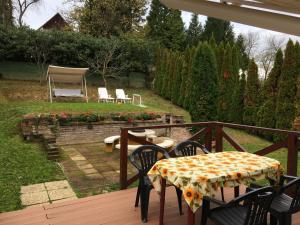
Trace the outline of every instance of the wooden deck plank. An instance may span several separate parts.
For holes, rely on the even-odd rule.
[[[85,198],[58,203],[54,203],[50,205],[39,206],[18,211],[0,214],[0,224],[3,225],[83,225],[142,225],[140,217],[140,208],[134,208],[134,202],[136,189],[129,189]],[[180,217],[179,213],[176,195],[173,187],[168,187],[166,194],[165,217],[165,225],[186,225],[186,214]],[[149,218],[148,225],[157,225],[159,220],[159,196],[152,190],[149,207]],[[225,196],[227,200],[233,199],[233,189],[225,188]],[[293,218],[293,225],[300,225],[300,214],[296,214]],[[201,210],[198,210],[195,223],[200,224]],[[186,210],[186,204],[183,204],[185,213]],[[212,223],[208,223],[209,225],[213,225]]]

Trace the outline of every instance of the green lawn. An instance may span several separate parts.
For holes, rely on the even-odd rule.
[[[81,103],[83,102],[71,103],[63,102],[50,104],[47,100],[47,90],[45,84],[42,85],[38,82],[30,81],[0,80],[0,161],[1,165],[0,170],[0,212],[5,211],[10,211],[22,208],[19,195],[20,187],[24,185],[56,180],[65,179],[64,175],[57,164],[46,159],[42,146],[37,143],[25,143],[20,135],[20,130],[18,125],[23,115],[34,112],[96,112],[100,113],[123,112],[170,112],[179,115],[183,115],[186,121],[190,122],[190,115],[184,110],[175,106],[168,101],[152,93],[152,91],[143,89],[128,89],[124,90],[129,94],[137,93],[142,95],[143,102],[148,108],[143,108],[127,104],[100,104],[96,102],[97,98],[97,87],[89,85],[88,90],[90,99],[90,103]],[[254,152],[271,144],[271,143],[265,140],[238,130],[227,129],[226,131],[250,152]],[[283,149],[267,155],[273,158],[279,159],[286,168],[287,151]],[[5,69],[13,76],[22,76],[21,72],[16,72],[11,65]],[[225,142],[224,146],[225,150],[233,149]],[[34,73],[29,68],[26,73],[24,66],[24,74]],[[113,88],[108,91],[113,94]]]
[[[244,131],[236,130],[225,128],[225,132],[229,134],[232,137],[242,146],[249,152],[253,153],[266,147],[270,146],[272,143],[268,141],[257,136],[246,133]],[[286,170],[287,162],[287,148],[283,148],[276,151],[266,155],[268,157],[276,159],[280,161],[284,169]],[[224,150],[231,150],[234,148],[226,141],[224,141]],[[298,157],[298,165],[300,165],[300,157]],[[298,175],[300,171],[300,166],[298,166]]]
[[[140,93],[143,97],[144,103],[147,107],[143,108],[129,104],[100,104],[96,102],[97,91],[95,87],[89,86],[90,103],[76,102],[78,103],[57,102],[50,104],[47,100],[47,94],[45,85],[40,85],[39,82],[25,81],[0,80],[0,161],[1,165],[0,170],[0,212],[16,210],[22,208],[20,200],[20,186],[55,180],[65,179],[64,175],[59,166],[55,163],[47,160],[42,146],[37,143],[25,143],[20,135],[19,123],[23,115],[30,113],[37,112],[96,112],[104,114],[114,112],[172,112],[178,115],[183,115],[188,122],[190,119],[189,114],[182,109],[173,105],[168,101],[161,98],[155,95],[149,90],[137,89],[127,89],[126,92],[130,94],[135,93]]]

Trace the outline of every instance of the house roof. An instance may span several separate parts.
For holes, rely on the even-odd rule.
[[[55,27],[59,27],[57,26],[62,27],[67,26],[68,24],[61,14],[60,13],[56,13],[53,17],[50,18],[47,22],[42,25],[39,29],[49,29]]]
[[[249,25],[294,35],[300,36],[300,0],[160,0],[162,3],[171,8],[188,11],[221,19]]]

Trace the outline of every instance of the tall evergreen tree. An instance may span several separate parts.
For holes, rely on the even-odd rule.
[[[203,29],[201,24],[199,21],[198,14],[193,14],[191,20],[190,24],[186,32],[186,45],[189,46],[197,46],[201,40],[202,35],[203,31]]]
[[[223,64],[225,51],[225,47],[223,41],[217,48],[215,52],[216,52],[217,66],[218,71],[218,75],[221,75],[221,72]],[[218,76],[218,79],[220,79],[220,76]]]
[[[212,49],[207,43],[199,46],[196,53],[193,61],[192,72],[192,84],[190,96],[190,104],[189,111],[191,115],[192,121],[208,121],[215,120],[217,117],[216,107],[217,93],[217,69],[215,56]]]
[[[147,24],[149,31],[147,35],[150,38],[161,43],[165,47],[174,50],[183,50],[184,48],[185,40],[184,25],[183,21],[181,17],[181,11],[177,10],[170,9],[165,6],[161,4],[159,0],[152,0],[151,7],[149,14],[147,18]]]
[[[219,75],[218,84],[219,93],[218,102],[218,119],[221,121],[225,122],[229,122],[230,106],[232,99],[233,90],[232,87],[232,78],[233,74],[232,61],[232,49],[229,43],[226,46],[223,63],[222,64],[221,74]]]
[[[300,117],[300,46],[299,42],[296,42],[295,48],[296,56],[297,57],[295,57],[297,61],[296,60],[297,72],[297,93],[295,101],[296,107],[296,116],[299,117]]]
[[[210,17],[208,17],[205,24],[203,34],[203,40],[204,40],[208,41],[211,37],[213,35],[218,45],[219,44],[222,42],[222,41],[226,43],[234,43],[234,34],[233,27],[229,21],[226,21]]]
[[[74,14],[79,18],[75,18],[79,24],[79,28],[82,33],[86,33],[97,37],[102,36],[110,37],[111,36],[119,36],[125,33],[133,31],[137,27],[141,26],[141,22],[143,22],[146,9],[147,0],[132,0],[129,5],[128,0],[103,0],[99,1],[95,0],[83,0],[84,5],[80,8],[76,8]]]
[[[288,129],[292,128],[292,123],[294,119],[295,115],[295,100],[296,90],[297,68],[297,64],[295,58],[296,54],[293,42],[289,39],[285,52],[285,56],[283,62],[282,70],[281,75],[279,82],[278,94],[276,112],[276,128],[284,129]]]
[[[246,86],[245,89],[244,109],[243,122],[248,125],[256,125],[257,117],[259,102],[259,93],[260,85],[258,75],[258,68],[254,60],[255,59],[251,59],[249,63]]]
[[[12,0],[1,0],[0,3],[0,25],[3,25],[5,27],[9,27],[13,25],[13,5]]]
[[[274,109],[276,109],[278,92],[278,86],[281,74],[281,71],[283,63],[283,54],[281,50],[282,49],[279,49],[276,54],[274,65],[265,83],[263,92],[265,100],[263,104],[260,109],[259,117],[259,126],[273,128],[277,127],[276,126],[276,114],[274,113]]]
[[[240,123],[242,122],[241,115],[241,110],[243,107],[243,101],[241,101],[241,97],[245,93],[241,93],[243,88],[240,86],[239,69],[240,71],[239,60],[239,54],[238,50],[236,46],[233,46],[232,51],[232,73],[229,79],[230,83],[230,87],[228,88],[232,89],[229,91],[231,95],[229,98],[231,97],[229,112],[229,118],[228,118],[230,122]]]
[[[175,68],[173,79],[172,91],[172,95],[171,99],[174,104],[179,105],[179,102],[181,85],[183,77],[183,58],[178,52],[175,56],[175,63],[174,70]]]
[[[189,110],[189,107],[192,105],[190,104],[192,89],[193,84],[192,77],[192,72],[193,62],[195,57],[196,51],[197,53],[197,48],[193,47],[187,51],[186,62],[187,66],[187,70],[186,74],[187,74],[185,90],[185,95],[183,103],[183,107],[187,110]]]
[[[178,101],[178,105],[180,106],[184,106],[184,102],[186,93],[187,80],[188,76],[188,72],[187,55],[187,51],[186,49],[184,56],[183,54],[182,63],[181,77],[180,92]]]
[[[155,64],[156,66],[154,84],[154,91],[159,95],[163,94],[162,93],[163,83],[163,77],[165,69],[166,61],[166,50],[161,48],[159,48],[156,53],[156,60]]]
[[[239,51],[239,55],[240,63],[239,61],[240,67],[243,71],[246,71],[248,67],[248,65],[249,59],[247,54],[246,51],[245,41],[243,35],[239,34],[241,35],[238,35],[236,42],[236,46],[237,46]]]

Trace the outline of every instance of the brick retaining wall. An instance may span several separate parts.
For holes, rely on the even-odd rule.
[[[94,124],[92,125],[92,129],[89,129],[87,125],[83,124],[67,126],[60,126],[59,131],[57,135],[56,143],[59,145],[83,144],[87,143],[91,143],[102,142],[105,138],[116,135],[120,135],[120,128],[122,127],[139,126],[143,126],[160,125],[164,123],[162,121],[140,122],[136,122],[134,126],[132,123],[122,122],[118,122],[105,122]],[[155,129],[157,136],[166,136],[168,132],[167,129]]]

